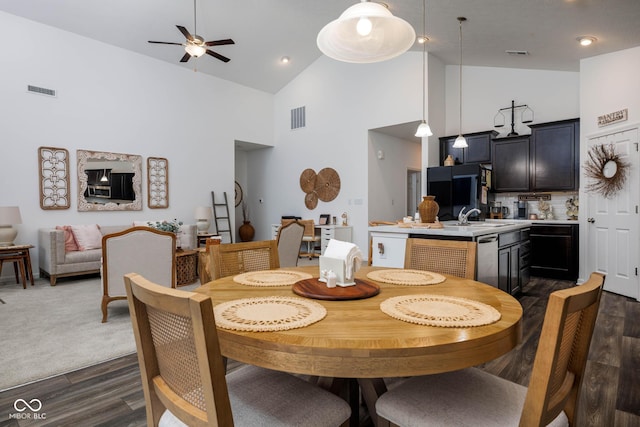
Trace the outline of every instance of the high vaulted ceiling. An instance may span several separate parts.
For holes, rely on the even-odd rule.
[[[147,40],[183,42],[184,38],[175,26],[179,24],[194,33],[194,2],[190,0],[110,0],[101,2],[86,0],[0,0],[0,10],[191,69],[196,65],[198,71],[271,93],[277,92],[322,54],[316,46],[316,36],[321,28],[359,0],[197,0],[197,33],[207,40],[232,38],[237,44],[213,48],[219,53],[232,59],[226,64],[206,55],[183,64],[178,63],[184,52],[181,46],[149,44]],[[464,65],[575,71],[579,71],[579,60],[640,45],[640,0],[427,0],[427,50],[446,64],[459,64],[458,15],[468,18],[464,28]],[[393,14],[406,20],[415,28],[417,36],[422,34],[422,0],[390,0],[385,2]],[[575,38],[583,35],[595,36],[598,41],[588,48],[580,47]],[[525,56],[509,56],[506,50],[530,52]],[[288,65],[280,62],[282,55],[292,58]],[[421,50],[417,42],[412,49]],[[364,68],[367,64],[352,64]]]

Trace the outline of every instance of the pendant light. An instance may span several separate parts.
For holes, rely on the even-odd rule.
[[[404,20],[394,16],[383,4],[361,0],[361,2],[346,9],[339,18],[327,24],[319,33],[317,37],[317,46],[325,55],[339,61],[355,63],[370,63],[384,61],[395,57],[407,51],[413,44],[415,40],[415,32],[412,26]]]
[[[460,45],[459,78],[459,134],[454,143],[452,147],[455,148],[467,148],[468,146],[467,142],[462,133],[462,67],[463,63],[462,44],[462,23],[467,19],[464,17],[458,17],[459,25],[459,41]]]
[[[420,125],[419,125],[415,134],[416,137],[425,137],[432,136],[433,134],[430,127],[426,121],[425,115],[426,105],[425,95],[426,89],[425,84],[426,70],[425,72],[426,64],[426,45],[427,41],[426,32],[426,0],[423,0],[423,33],[421,38],[423,47],[422,56],[422,121]]]

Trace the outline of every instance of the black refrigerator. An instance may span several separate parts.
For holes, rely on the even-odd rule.
[[[463,207],[467,213],[470,209],[476,208],[482,210],[481,214],[475,213],[468,218],[472,220],[486,219],[488,211],[487,201],[488,191],[486,178],[487,170],[481,166],[473,165],[458,165],[427,168],[427,195],[433,195],[439,206],[438,219],[442,221],[457,219],[459,212]]]

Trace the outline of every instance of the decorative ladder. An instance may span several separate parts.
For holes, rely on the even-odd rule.
[[[233,243],[233,235],[231,229],[231,225],[229,213],[227,194],[226,192],[223,192],[224,198],[224,203],[216,203],[215,195],[213,191],[211,192],[213,211],[216,229],[217,233],[222,236],[223,233],[228,233],[230,243]]]

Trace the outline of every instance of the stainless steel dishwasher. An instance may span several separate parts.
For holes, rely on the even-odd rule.
[[[498,287],[498,234],[492,234],[479,237],[477,241],[477,280],[481,282],[489,284],[495,287]]]

